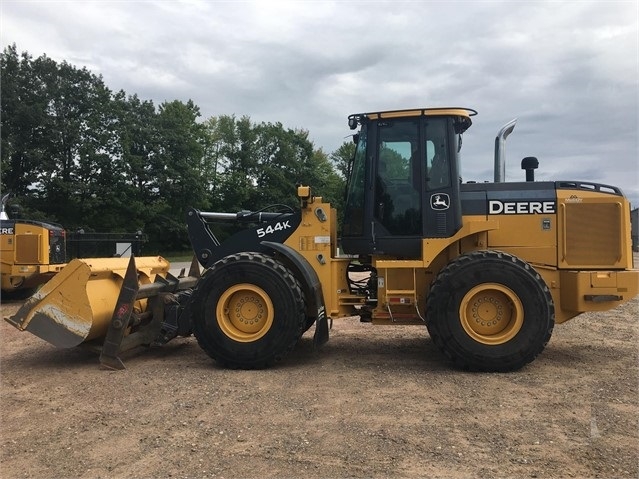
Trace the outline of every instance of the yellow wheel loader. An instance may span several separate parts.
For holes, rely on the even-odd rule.
[[[2,199],[2,207],[0,211],[0,267],[2,300],[13,299],[23,299],[34,293],[40,285],[45,283],[65,266],[66,260],[66,232],[60,225],[42,222],[9,218],[5,211],[5,205],[10,195],[6,194]]]
[[[535,157],[523,159],[527,182],[504,182],[503,143],[515,124],[506,125],[496,138],[495,183],[463,183],[460,178],[460,143],[476,112],[466,108],[437,108],[355,114],[348,117],[357,147],[351,166],[341,233],[338,239],[336,212],[307,186],[298,186],[299,209],[218,213],[190,209],[185,216],[195,257],[189,273],[174,277],[162,258],[76,260],[26,302],[9,322],[61,347],[90,344],[100,351],[102,364],[121,369],[120,352],[141,344],[162,344],[177,336],[194,334],[203,350],[217,362],[231,368],[263,368],[282,360],[295,346],[302,334],[314,325],[314,345],[328,341],[330,320],[353,316],[377,324],[416,324],[426,327],[435,344],[459,368],[486,371],[507,371],[519,369],[540,354],[549,340],[555,325],[588,311],[607,311],[635,297],[639,291],[639,271],[633,269],[629,202],[618,188],[591,182],[573,181],[534,181]],[[210,225],[231,221],[247,226],[227,240],[219,242]]]

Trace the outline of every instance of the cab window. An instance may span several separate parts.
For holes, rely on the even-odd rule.
[[[427,187],[430,191],[450,186],[450,170],[448,141],[446,131],[446,122],[442,119],[434,119],[429,121],[426,130],[426,147],[425,145],[426,157]]]
[[[377,172],[375,184],[375,216],[390,233],[400,235],[413,235],[421,233],[421,207],[419,155],[419,125],[417,121],[396,120],[378,123],[378,159]]]

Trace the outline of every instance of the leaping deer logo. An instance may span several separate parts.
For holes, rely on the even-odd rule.
[[[444,210],[449,208],[450,203],[450,199],[448,195],[444,193],[440,193],[431,196],[431,205],[432,209],[437,210]]]

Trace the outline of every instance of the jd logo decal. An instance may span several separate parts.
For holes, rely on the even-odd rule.
[[[430,202],[431,208],[434,210],[447,210],[450,206],[450,198],[448,194],[444,193],[439,193],[431,195]]]

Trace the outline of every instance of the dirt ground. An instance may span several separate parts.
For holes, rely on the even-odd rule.
[[[82,349],[59,350],[28,333],[21,333],[2,320],[0,328],[1,419],[0,474],[2,478],[323,478],[414,477],[478,478],[639,477],[639,298],[608,313],[583,315],[555,328],[550,344],[538,359],[518,372],[505,374],[468,373],[453,369],[432,344],[424,326],[375,326],[350,319],[335,321],[329,343],[317,352],[312,349],[312,328],[284,363],[266,371],[222,370],[201,350],[193,338],[176,339],[162,348],[136,351],[123,356],[127,369],[117,372],[100,369],[96,354]],[[14,314],[20,303],[8,303],[1,306],[2,316]]]

